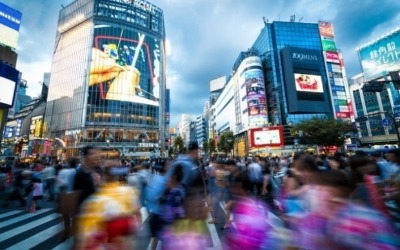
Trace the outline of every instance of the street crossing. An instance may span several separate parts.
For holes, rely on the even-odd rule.
[[[44,209],[41,209],[34,213],[30,213],[23,210],[15,210],[4,212],[0,215],[0,249],[20,250],[23,249],[52,249],[61,243],[63,234],[63,221],[61,215],[57,213],[54,208],[48,208]]]

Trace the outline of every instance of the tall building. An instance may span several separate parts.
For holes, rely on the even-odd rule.
[[[165,35],[163,11],[151,3],[141,0],[77,0],[60,10],[53,58],[49,92],[45,118],[46,132],[49,137],[65,145],[63,150],[70,154],[76,153],[83,146],[90,145],[107,149],[107,157],[121,155],[132,157],[148,157],[157,149],[165,149],[165,91],[166,87],[165,66]]]
[[[207,141],[208,139],[208,130],[206,117],[203,115],[199,115],[201,116],[197,116],[194,122],[195,122],[195,138],[201,148],[203,147],[203,143]]]
[[[332,23],[327,22],[309,23],[275,21],[271,23],[267,23],[249,50],[241,53],[233,64],[232,73],[217,100],[210,109],[210,123],[213,129],[213,133],[218,134],[228,129],[234,132],[235,138],[234,154],[242,156],[248,152],[257,153],[279,153],[294,150],[295,140],[290,133],[290,126],[313,117],[325,117],[352,120],[352,109],[348,87],[341,54],[335,43]]]
[[[350,91],[353,103],[353,107],[356,115],[357,129],[360,144],[364,146],[368,145],[383,144],[395,144],[399,142],[396,133],[397,121],[400,117],[400,54],[400,29],[397,29],[373,41],[364,45],[357,49],[362,69],[362,73],[353,77],[350,87]]]
[[[0,83],[1,87],[0,96],[0,131],[2,131],[8,116],[9,108],[13,107],[16,94],[16,89],[20,82],[20,73],[16,68],[17,59],[18,55],[15,51],[17,44],[22,13],[0,2]]]

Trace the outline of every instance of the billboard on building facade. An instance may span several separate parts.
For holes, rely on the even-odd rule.
[[[241,87],[243,82],[246,89],[246,96],[248,109],[248,127],[258,127],[266,125],[268,121],[267,102],[265,93],[264,76],[262,69],[261,59],[256,56],[250,56],[242,61],[239,68],[240,82]]]
[[[251,147],[283,147],[284,145],[284,140],[283,127],[281,126],[276,126],[274,127],[261,128],[251,129],[250,132],[250,137],[251,141],[250,143]]]
[[[333,26],[331,22],[323,21],[319,21],[319,27],[320,35],[325,37],[329,37],[333,38],[334,37],[334,33]]]
[[[286,47],[281,50],[281,54],[284,76],[284,80],[289,113],[326,113],[331,112],[329,105],[329,94],[325,91],[327,84],[326,74],[324,68],[324,62],[322,58],[322,52],[317,50],[304,49],[291,47]]]
[[[8,65],[1,62],[0,63],[0,84],[1,88],[0,95],[0,107],[4,107],[8,108],[13,106],[14,102],[15,94],[17,83],[19,79],[19,71],[18,71],[14,68]]]
[[[335,42],[332,38],[321,38],[322,46],[323,50],[326,51],[337,51],[337,48]]]
[[[8,46],[12,48],[16,48],[17,44],[22,13],[0,2],[0,44],[2,44]]]
[[[165,124],[168,125],[170,124],[170,89],[166,89],[165,98]]]
[[[160,49],[162,45],[160,40],[140,32],[121,28],[116,26],[108,25],[96,25],[94,31],[94,42],[92,52],[89,80],[89,94],[88,103],[98,105],[104,101],[117,101],[144,104],[155,106],[159,106],[160,88],[160,80],[162,76],[163,67],[162,63],[164,59]]]
[[[400,29],[399,29],[391,33],[370,44],[359,49],[358,50],[360,60],[363,71],[363,74],[366,80],[372,80],[387,74],[388,72],[400,70]]]

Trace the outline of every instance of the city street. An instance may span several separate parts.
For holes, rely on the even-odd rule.
[[[61,215],[57,213],[55,202],[44,202],[43,208],[34,213],[30,213],[22,209],[17,207],[17,202],[12,202],[7,209],[1,208],[0,213],[0,249],[8,249],[13,250],[30,249],[45,250],[49,249],[63,250],[68,249],[73,241],[69,240],[62,242],[62,230],[64,228]],[[217,210],[218,222],[214,224],[210,224],[206,222],[208,231],[208,249],[222,249],[222,244],[221,240],[224,232],[222,229],[225,213],[223,209],[223,203],[220,203]],[[135,240],[138,247],[135,249],[149,249],[150,235],[148,221],[148,213],[143,209],[141,210],[144,223]],[[280,219],[270,212],[268,215],[268,222],[273,229],[280,224]],[[160,243],[158,248],[161,247]]]

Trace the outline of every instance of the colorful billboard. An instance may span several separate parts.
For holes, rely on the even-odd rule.
[[[0,2],[0,44],[2,44],[8,46],[12,48],[16,48],[18,39],[20,24],[22,13]]]
[[[261,61],[259,57],[252,56],[243,60],[239,68],[244,70],[240,73],[241,81],[243,82],[246,89],[246,94],[248,110],[248,127],[258,127],[266,125],[268,121],[267,102],[265,93],[264,78]]]
[[[129,102],[154,106],[159,106],[160,88],[160,82],[162,75],[163,67],[162,63],[164,60],[160,49],[162,45],[160,40],[142,33],[108,25],[97,25],[94,30],[94,46],[92,50],[91,68],[89,79],[89,96],[88,100],[89,104],[106,105],[105,101],[112,101]]]
[[[323,93],[323,86],[322,79],[320,75],[302,74],[295,73],[294,75],[296,84],[296,90],[299,91],[309,92],[318,93]]]
[[[165,124],[168,125],[170,124],[170,89],[166,89],[165,98]]]
[[[359,56],[363,70],[363,74],[366,80],[372,80],[387,74],[388,72],[400,70],[400,29],[395,31],[366,46],[363,47],[358,50]]]
[[[282,147],[284,146],[284,142],[283,127],[281,126],[277,126],[273,127],[263,128],[251,129],[250,131],[251,147]]]
[[[339,63],[339,65],[341,61],[338,53],[337,52],[327,51],[325,53],[327,63],[328,62]]]
[[[333,38],[334,36],[334,31],[333,26],[331,22],[321,21],[319,21],[319,27],[320,35],[325,37],[329,37]]]

